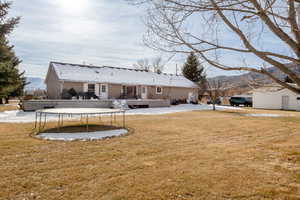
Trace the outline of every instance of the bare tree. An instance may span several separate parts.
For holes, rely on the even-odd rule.
[[[159,74],[163,72],[165,65],[165,63],[163,63],[162,57],[156,57],[152,60],[152,64],[153,70],[154,72]]]
[[[138,62],[132,65],[137,69],[141,70],[150,71],[150,68],[151,66],[148,59],[146,58],[142,59],[141,59],[137,61]]]
[[[160,56],[155,57],[151,59],[146,58],[138,60],[133,66],[137,69],[148,71],[152,71],[159,74],[162,73],[165,67],[172,59],[175,55],[176,54],[174,54],[165,59],[164,59]]]
[[[207,81],[206,83],[207,87],[207,92],[209,96],[211,102],[213,106],[213,109],[215,112],[216,108],[215,106],[220,99],[221,96],[225,94],[224,93],[225,90],[223,89],[221,81],[217,80],[213,80],[211,81]]]
[[[148,30],[144,38],[145,44],[152,48],[166,52],[179,53],[188,53],[192,50],[211,66],[224,70],[234,70],[249,71],[265,75],[278,84],[296,93],[300,94],[300,76],[288,67],[285,63],[292,63],[300,69],[300,38],[299,21],[297,14],[300,9],[300,0],[265,0],[261,1],[255,0],[131,0],[131,2],[138,3],[142,3],[148,7],[146,22]],[[274,66],[291,79],[296,85],[286,83],[275,76],[263,66]],[[236,65],[228,65],[228,56],[232,58],[242,58],[248,60],[247,65],[236,63]],[[270,48],[270,40],[278,42],[277,48]],[[250,64],[253,59],[257,60],[258,64]],[[236,42],[230,43],[228,40]]]

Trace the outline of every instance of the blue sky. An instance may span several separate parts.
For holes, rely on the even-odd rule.
[[[142,22],[145,10],[128,4],[125,0],[77,0],[75,5],[73,0],[14,0],[10,14],[12,16],[22,16],[21,22],[10,37],[11,44],[15,45],[16,53],[23,61],[19,68],[26,71],[26,76],[39,77],[44,78],[50,61],[57,61],[82,64],[105,65],[121,67],[131,67],[139,59],[148,58],[150,59],[160,55],[167,60],[169,55],[152,50],[142,44],[142,38],[146,28]],[[181,66],[185,60],[185,55],[176,55],[168,64],[165,70],[168,73],[175,73],[175,65]],[[226,72],[213,68],[209,68],[206,73],[210,76],[229,74],[237,74],[237,72]],[[236,59],[229,54],[227,54],[229,64]]]

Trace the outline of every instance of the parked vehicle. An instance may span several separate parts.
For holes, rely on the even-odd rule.
[[[221,100],[222,99],[218,98],[215,100],[215,104],[220,105],[221,104]],[[213,100],[209,100],[208,99],[207,104],[213,104]]]
[[[242,105],[247,106],[252,106],[252,97],[231,97],[229,100],[231,106],[238,106]]]

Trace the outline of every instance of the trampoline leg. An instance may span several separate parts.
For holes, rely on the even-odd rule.
[[[111,113],[111,127],[113,123],[113,113]]]
[[[88,116],[87,114],[86,123],[86,129],[88,133],[89,131],[88,118]]]
[[[61,119],[62,119],[61,121],[61,125],[62,127],[64,122],[63,121],[64,117],[63,113]]]
[[[38,132],[40,132],[41,128],[41,124],[42,118],[41,120],[42,116],[42,113],[40,113],[39,120],[39,125]]]
[[[38,128],[37,127],[37,117],[38,113],[36,111],[35,116],[35,124],[34,129]]]
[[[123,110],[123,128],[125,128],[125,112]]]
[[[59,132],[60,128],[60,113],[58,116],[58,125],[57,129]]]
[[[45,113],[44,116],[44,121],[42,129],[44,129],[46,125],[46,119],[47,113]]]

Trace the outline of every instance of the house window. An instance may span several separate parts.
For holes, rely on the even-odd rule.
[[[95,84],[88,84],[88,92],[91,93],[95,93]]]
[[[162,94],[162,87],[156,87],[156,94]]]
[[[297,100],[300,100],[300,97],[297,97]]]
[[[146,92],[146,87],[142,87],[142,93],[145,94]]]
[[[102,93],[106,93],[106,85],[101,85],[101,91]]]

